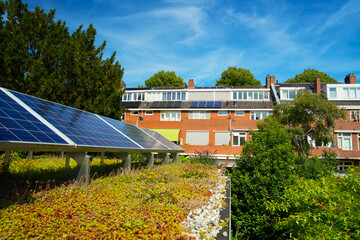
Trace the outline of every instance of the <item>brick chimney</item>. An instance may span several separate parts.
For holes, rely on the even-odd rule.
[[[267,75],[266,78],[266,88],[270,88],[272,83],[273,84],[275,85],[275,76],[273,76]]]
[[[315,79],[314,84],[314,88],[316,93],[321,93],[321,82],[320,78],[316,76]]]
[[[355,76],[353,72],[352,74],[348,74],[345,78],[345,80],[344,78],[346,84],[356,84],[356,74]]]
[[[189,79],[188,84],[188,88],[194,88],[194,80],[193,79]]]

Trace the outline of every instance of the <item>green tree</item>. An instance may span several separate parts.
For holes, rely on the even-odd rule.
[[[234,66],[230,66],[232,67],[228,67],[228,69],[222,72],[221,77],[221,78],[217,80],[216,85],[217,86],[261,86],[261,84],[259,80],[257,80],[249,70],[241,68],[238,68]]]
[[[321,82],[326,83],[337,83],[336,79],[332,78],[327,74],[323,72],[321,72],[315,69],[307,68],[309,69],[305,69],[303,73],[299,74],[295,74],[297,75],[293,78],[289,78],[285,83],[297,83],[310,82],[314,82],[315,78],[318,77],[321,79]]]
[[[283,124],[287,126],[287,128],[292,135],[293,143],[294,146],[299,155],[304,156],[308,156],[311,147],[310,140],[315,141],[316,146],[326,145],[329,143],[333,142],[333,133],[335,126],[335,120],[345,118],[345,113],[343,109],[339,109],[336,104],[329,102],[324,94],[315,94],[307,91],[303,91],[298,94],[292,102],[286,103],[282,103],[274,107],[273,115],[271,117]]]
[[[81,26],[71,35],[64,21],[54,21],[55,10],[46,13],[37,6],[33,11],[28,11],[28,6],[20,0],[11,0],[0,3],[0,34],[2,41],[0,41],[0,86],[84,110],[114,118],[120,119],[122,114],[121,99],[123,93],[120,89],[123,70],[120,65],[115,59],[115,53],[108,59],[103,59],[103,51],[106,45],[105,41],[98,47],[94,46],[96,33],[95,28],[91,25],[84,31]]]
[[[282,124],[271,119],[258,124],[258,131],[250,131],[251,137],[251,141],[246,143],[240,158],[236,159],[236,168],[233,169],[232,178],[232,219],[233,227],[236,231],[236,237],[240,239],[277,239],[281,238],[281,232],[275,231],[274,227],[277,218],[282,217],[279,212],[273,212],[265,207],[266,201],[281,201],[284,189],[291,183],[292,179],[294,161],[296,156],[291,141],[291,136]]]
[[[182,78],[177,76],[174,71],[167,71],[161,70],[145,81],[145,85],[148,87],[182,87],[186,86],[186,85]]]

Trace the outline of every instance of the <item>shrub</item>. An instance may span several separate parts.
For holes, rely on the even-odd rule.
[[[282,217],[282,212],[273,211],[269,211],[265,206],[266,201],[279,201],[282,199],[284,190],[292,181],[293,168],[295,156],[290,136],[284,126],[274,121],[268,121],[258,125],[259,131],[255,132],[251,130],[251,141],[245,144],[241,157],[236,159],[237,167],[233,170],[232,177],[232,219],[233,227],[236,231],[236,237],[248,239],[272,239],[282,237],[282,232],[274,229],[277,218]]]
[[[326,175],[333,174],[335,169],[339,162],[337,158],[337,154],[334,152],[324,150],[322,157],[316,156],[311,156],[303,158],[299,157],[295,165],[295,169],[297,173],[300,177],[303,177],[309,179],[317,179],[321,177]]]

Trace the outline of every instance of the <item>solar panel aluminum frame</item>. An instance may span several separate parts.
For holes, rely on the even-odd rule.
[[[77,152],[132,152],[147,153],[151,152],[168,153],[175,153],[184,152],[184,149],[177,146],[173,149],[167,146],[156,139],[149,134],[140,129],[139,127],[133,126],[141,132],[145,134],[149,139],[154,139],[159,142],[167,148],[142,148],[122,147],[94,146],[78,145],[76,144],[64,134],[51,124],[40,116],[38,113],[33,110],[22,101],[11,93],[9,90],[0,87],[0,91],[4,92],[7,95],[14,101],[25,109],[31,114],[38,119],[45,125],[51,129],[56,134],[65,140],[68,144],[51,143],[47,143],[24,141],[16,141],[8,140],[0,141],[0,151],[29,151],[33,150],[40,151],[54,151]],[[93,114],[94,115],[103,120],[99,115]],[[27,95],[13,91],[14,92],[21,95]],[[39,99],[42,101],[46,101],[47,100]],[[92,113],[85,112],[88,114],[92,114]],[[82,111],[80,110],[74,109],[77,111]],[[69,108],[71,107],[63,106]],[[112,125],[108,123],[110,126]],[[49,102],[55,104],[55,103]]]

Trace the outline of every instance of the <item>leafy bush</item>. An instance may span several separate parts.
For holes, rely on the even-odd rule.
[[[326,151],[326,149],[321,157],[317,156],[301,157],[297,158],[297,161],[295,165],[295,169],[297,173],[300,177],[303,177],[309,179],[316,179],[326,175],[333,174],[335,169],[339,162],[337,158],[336,152]]]
[[[309,179],[298,177],[295,179],[294,184],[290,185],[284,192],[284,198],[280,201],[268,201],[266,204],[268,209],[277,212],[279,211],[292,213],[281,219],[276,223],[275,229],[286,232],[288,236],[294,239],[360,239],[360,173],[354,169],[350,169],[346,177],[342,178],[338,178],[332,175],[323,176],[316,179]]]
[[[258,124],[259,131],[255,132],[251,130],[251,141],[246,143],[240,158],[236,159],[237,167],[233,170],[232,177],[232,217],[233,229],[236,229],[236,238],[255,239],[272,239],[281,237],[282,233],[274,228],[277,219],[281,217],[282,212],[270,211],[265,207],[265,203],[270,200],[275,201],[280,201],[283,197],[283,191],[292,181],[293,168],[295,156],[290,136],[284,126],[274,121],[269,121],[264,123]]]

